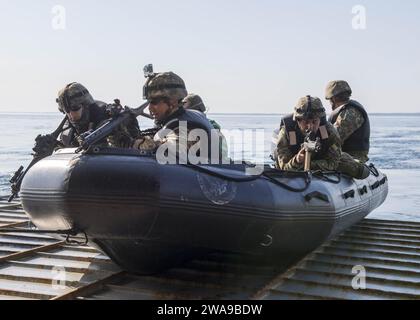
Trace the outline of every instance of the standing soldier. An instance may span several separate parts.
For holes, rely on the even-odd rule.
[[[366,163],[369,159],[368,157],[370,145],[370,123],[368,115],[363,106],[356,101],[350,99],[352,94],[352,90],[346,81],[332,81],[327,85],[326,92],[326,99],[330,101],[333,111],[330,117],[331,124],[332,122],[339,133],[342,143],[342,151],[349,154],[354,158],[362,163]]]

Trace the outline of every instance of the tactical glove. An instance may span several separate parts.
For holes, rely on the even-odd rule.
[[[57,139],[54,136],[50,135],[38,135],[36,139],[35,140],[35,145],[33,149],[32,150],[34,151],[34,155],[40,157],[45,157],[51,155],[56,147],[58,143]]]

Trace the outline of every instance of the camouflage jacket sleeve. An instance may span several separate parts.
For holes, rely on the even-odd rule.
[[[303,169],[304,165],[296,163],[296,155],[291,152],[289,148],[289,143],[286,130],[282,128],[279,133],[277,145],[277,162],[276,167],[281,170],[288,171],[297,171]]]
[[[361,112],[356,109],[357,108],[350,107],[341,112],[336,121],[334,125],[337,130],[342,142],[346,140],[357,130],[362,126],[365,120]]]
[[[339,166],[341,155],[341,143],[340,138],[336,129],[332,125],[328,123],[327,125],[327,129],[329,136],[327,143],[329,144],[329,148],[324,158],[319,160],[312,161],[311,166],[311,170],[332,171],[336,170]]]
[[[138,149],[144,151],[149,151],[156,150],[160,145],[166,144],[166,147],[170,150],[176,150],[177,153],[182,153],[183,158],[188,155],[183,153],[188,152],[190,148],[196,144],[200,140],[188,141],[188,135],[190,130],[187,131],[185,137],[180,137],[179,128],[174,128],[176,129],[166,131],[164,130],[159,131],[154,137],[148,136],[137,139],[134,143],[133,146],[134,149]]]

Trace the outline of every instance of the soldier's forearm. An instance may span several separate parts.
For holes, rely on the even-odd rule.
[[[279,158],[278,162],[279,166],[280,169],[286,171],[295,171],[299,170],[303,168],[303,164],[299,164],[297,161],[296,155],[295,157],[284,159],[286,158]]]

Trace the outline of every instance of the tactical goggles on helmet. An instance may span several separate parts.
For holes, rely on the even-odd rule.
[[[80,111],[78,110],[82,109],[83,105],[79,104],[80,105],[65,107],[65,111],[66,113],[75,112]]]
[[[73,83],[72,83],[68,85],[67,86],[63,95],[63,104],[64,110],[66,113],[75,112],[79,111],[83,106],[82,104],[72,105],[71,100],[80,98],[90,93],[89,92],[89,91],[85,89],[77,93],[75,93],[70,96],[68,90]]]

